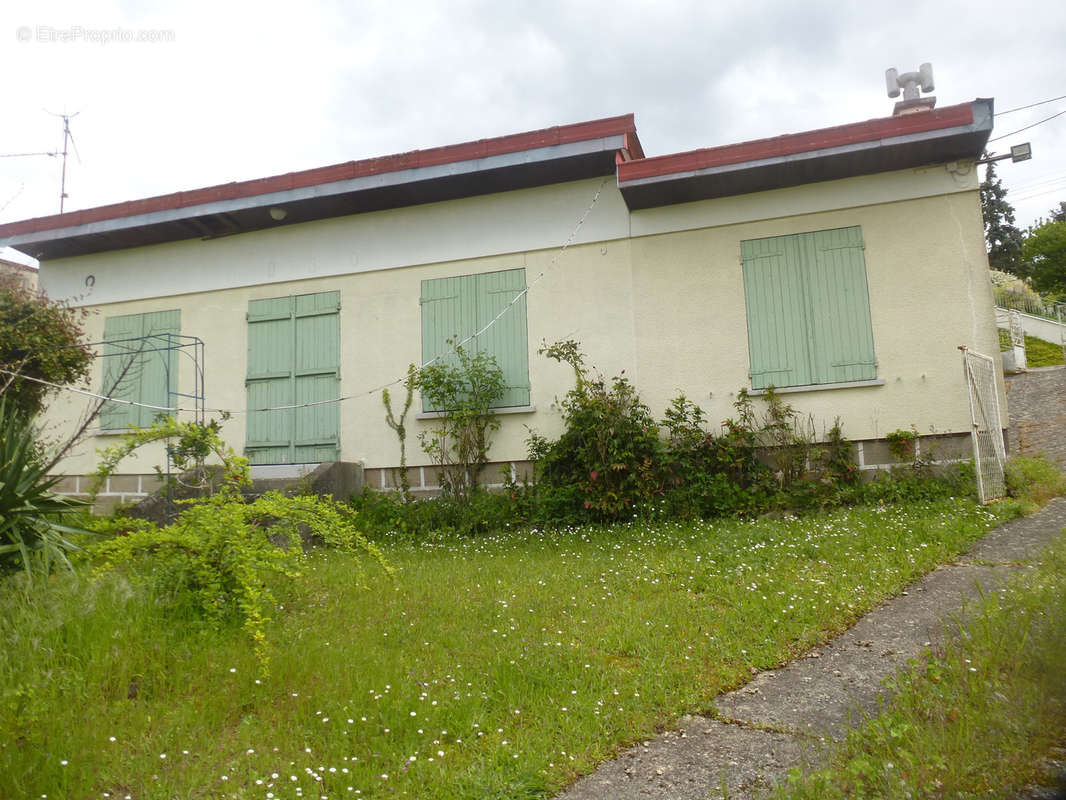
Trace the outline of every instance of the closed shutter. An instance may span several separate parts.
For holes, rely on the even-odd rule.
[[[872,379],[876,377],[876,370],[863,242],[860,227],[815,232],[809,236],[809,250],[806,261],[809,269],[809,292],[811,300],[812,340],[817,346],[812,353],[814,383],[833,383]]]
[[[105,320],[103,380],[102,391],[110,396],[142,405],[130,405],[126,403],[105,403],[101,411],[101,427],[109,430],[149,426],[159,414],[169,413],[159,409],[175,405],[178,363],[176,344],[167,334],[180,334],[180,310],[168,310],[157,312],[110,317]]]
[[[456,366],[457,360],[453,345],[476,333],[476,285],[471,276],[421,281],[422,345],[422,362]],[[423,399],[423,411],[433,411],[442,410]]]
[[[294,324],[296,358],[294,380],[296,405],[317,404],[295,409],[294,434],[294,462],[299,463],[333,461],[337,459],[339,440],[339,402],[325,402],[339,397],[339,292],[311,294],[295,297]]]
[[[796,257],[799,236],[784,236],[742,242],[742,251],[748,331],[751,382],[754,389],[762,389],[771,386],[791,386],[811,383],[806,316],[804,312],[802,270]]]
[[[422,281],[422,363],[458,364],[453,347],[489,325],[486,331],[464,346],[468,350],[482,351],[493,356],[503,372],[506,391],[493,407],[527,406],[530,401],[526,310],[525,295],[525,269],[516,269],[497,272]],[[423,411],[443,411],[423,399]],[[500,315],[520,295],[513,306]]]
[[[339,394],[339,292],[250,301],[248,316],[248,373],[247,378],[248,418],[246,452],[251,464],[301,463],[336,460],[338,453],[339,403],[331,402],[308,406],[304,404],[335,400]]]
[[[501,315],[479,338],[477,348],[494,356],[502,371],[507,389],[495,405],[499,407],[529,406],[530,390],[528,360],[526,301],[525,269],[516,269],[476,275],[478,307],[477,329],[480,330]],[[501,314],[520,293],[520,297],[506,313]]]
[[[839,229],[745,241],[741,244],[745,289],[752,388],[815,385],[874,379],[876,369],[862,236],[859,226]]]

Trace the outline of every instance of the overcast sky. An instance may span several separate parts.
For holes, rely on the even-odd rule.
[[[71,123],[79,156],[68,161],[66,210],[631,112],[647,155],[682,151],[890,115],[893,102],[885,94],[884,69],[914,70],[925,60],[933,63],[939,106],[994,96],[998,112],[1066,94],[1066,9],[1060,0],[897,3],[680,0],[591,2],[565,1],[331,2],[327,0],[284,2],[66,2],[7,0],[0,11],[0,68],[3,90],[0,154],[51,151],[62,148],[62,122],[54,113],[78,113]],[[998,153],[1021,141],[1032,141],[1034,160],[998,166],[1023,227],[1066,198],[1066,115],[991,145]],[[0,222],[58,212],[60,158],[0,158]],[[997,117],[994,138],[1066,110],[1063,100]]]

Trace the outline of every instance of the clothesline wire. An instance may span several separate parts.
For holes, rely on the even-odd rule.
[[[609,178],[605,177],[597,188],[589,204],[562,245],[553,256],[548,266],[543,270],[486,324],[481,328],[460,341],[452,344],[449,352],[438,355],[422,364],[419,369],[423,369],[451,354],[486,332],[514,307],[516,303],[544,278],[548,270],[556,265],[573,242],[598,201]],[[407,374],[373,388],[326,400],[261,408],[236,410],[219,408],[198,409],[204,412],[232,415],[301,409],[343,402],[373,395],[407,380]],[[161,406],[137,402],[67,386],[0,368],[0,373],[72,393],[100,400],[163,412],[185,412],[199,410],[180,406]]]

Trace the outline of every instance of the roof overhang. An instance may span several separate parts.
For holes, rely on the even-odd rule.
[[[631,114],[528,133],[338,165],[252,181],[224,185],[47,217],[0,225],[0,246],[8,245],[41,260],[60,258],[196,238],[212,238],[311,221],[614,174],[617,161],[643,156]]]
[[[993,126],[993,100],[980,98],[970,103],[809,132],[618,164],[618,186],[630,210],[744,194],[810,183],[956,161],[980,158]]]

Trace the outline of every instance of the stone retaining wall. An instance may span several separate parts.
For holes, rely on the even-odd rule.
[[[1007,393],[1011,424],[1011,454],[1029,456],[1044,455],[1066,470],[1066,367],[1032,368],[1026,372],[1010,376],[1006,381]]]

